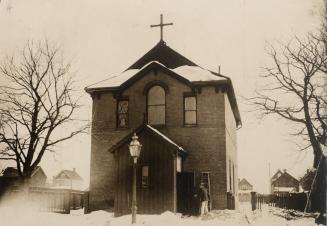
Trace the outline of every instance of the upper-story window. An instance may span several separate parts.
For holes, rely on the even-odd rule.
[[[165,90],[161,86],[155,85],[149,89],[147,99],[147,118],[148,124],[153,125],[164,125],[165,123]]]
[[[194,96],[185,96],[184,99],[184,121],[185,125],[196,125],[197,123],[197,108],[196,97]]]
[[[118,100],[117,105],[117,128],[128,128],[128,113],[129,103],[127,99],[123,99],[125,100]]]

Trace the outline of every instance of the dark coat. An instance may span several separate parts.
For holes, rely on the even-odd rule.
[[[199,197],[199,198],[201,202],[205,201],[209,201],[210,197],[209,196],[208,190],[205,188],[200,188]]]

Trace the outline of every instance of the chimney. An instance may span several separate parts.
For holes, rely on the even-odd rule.
[[[283,171],[285,174],[287,170],[285,169],[283,169]]]
[[[76,168],[73,168],[73,172],[76,172]]]

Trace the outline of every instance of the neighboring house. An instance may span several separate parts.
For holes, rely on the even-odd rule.
[[[122,73],[85,88],[86,92],[91,95],[93,102],[91,145],[91,163],[89,203],[91,210],[104,209],[114,206],[115,215],[129,214],[131,210],[131,201],[132,163],[128,148],[129,144],[134,133],[138,136],[142,147],[137,170],[137,187],[138,213],[161,213],[165,211],[184,212],[188,208],[185,203],[191,202],[200,182],[204,182],[210,191],[212,209],[224,209],[228,207],[227,194],[237,196],[237,170],[236,129],[242,124],[233,87],[230,78],[203,68],[194,63],[169,47],[162,39],[158,44]]]
[[[39,166],[37,166],[33,171],[31,175],[30,182],[30,186],[37,187],[45,187],[46,185],[47,176],[46,175],[42,168]]]
[[[29,186],[34,187],[45,187],[47,177],[44,171],[41,166],[36,166],[32,173],[31,174],[29,181]],[[14,178],[18,179],[18,171],[16,168],[12,167],[8,167],[3,171],[2,176],[2,177],[7,178]]]
[[[72,170],[62,170],[58,175],[53,178],[53,186],[51,187],[60,188],[65,188],[70,189],[81,190],[83,185],[83,180],[81,176],[76,172],[75,168]]]
[[[248,182],[244,177],[243,179],[239,181],[238,186],[239,190],[248,191],[252,191],[253,189],[253,185]]]
[[[4,169],[2,173],[2,177],[11,178],[12,178],[18,177],[18,172],[16,168],[12,167],[8,167]]]
[[[271,193],[281,193],[298,192],[299,190],[299,181],[292,176],[284,169],[284,171],[278,170],[271,179]]]
[[[0,177],[0,198],[2,198],[6,192],[11,190],[12,189],[19,188],[20,185],[21,187],[21,181],[18,175],[18,172],[16,168],[12,167],[7,167],[7,168],[3,170],[2,174]],[[45,187],[46,185],[46,181],[47,177],[45,173],[41,167],[37,166],[33,171],[29,180],[28,180],[30,188],[31,187]]]
[[[239,190],[238,189],[239,200],[240,202],[249,201],[251,200],[251,193],[253,190],[253,185],[248,182],[244,177],[243,179],[238,182],[238,186]]]

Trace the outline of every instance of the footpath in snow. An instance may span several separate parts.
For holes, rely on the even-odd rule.
[[[160,215],[137,215],[137,222],[134,226],[173,226],[175,225],[182,226],[250,226],[315,226],[314,219],[312,218],[305,217],[289,220],[277,215],[273,214],[277,209],[266,206],[261,210],[251,211],[249,206],[240,206],[239,210],[214,210],[204,217],[196,217],[192,216],[188,217],[184,217],[179,214],[174,214],[170,212],[166,212]],[[131,215],[114,218],[113,213],[105,211],[95,211],[89,214],[84,215],[82,210],[72,211],[70,215],[53,213],[41,212],[34,211],[28,208],[0,207],[0,226],[122,226],[131,225]]]

